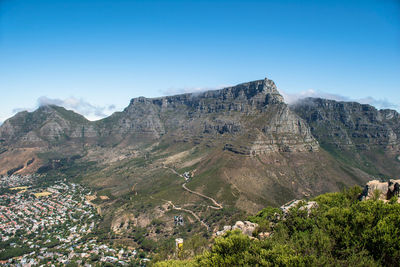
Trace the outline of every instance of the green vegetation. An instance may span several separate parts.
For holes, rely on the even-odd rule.
[[[5,250],[1,252],[0,253],[0,260],[7,260],[14,257],[18,257],[31,252],[32,251],[34,250],[30,249],[23,247],[25,248],[10,248]]]
[[[8,149],[4,148],[0,148],[0,154],[4,153],[8,151]],[[0,139],[0,145],[1,143],[2,139],[1,141]]]
[[[357,181],[359,177],[351,171],[351,167],[358,168],[370,174],[377,176],[384,176],[377,168],[373,161],[367,157],[361,152],[354,148],[341,149],[337,147],[333,144],[324,142],[321,142],[321,147],[329,153],[336,159],[341,162],[345,164],[342,170]],[[381,151],[378,152],[381,153]]]
[[[18,171],[22,169],[23,168],[25,167],[22,165],[21,165],[19,166],[7,171],[7,175],[9,176]]]
[[[47,164],[40,167],[37,171],[38,174],[46,175],[46,180],[50,181],[51,180],[58,179],[62,177],[67,178],[71,181],[80,182],[85,174],[93,171],[98,169],[96,162],[90,161],[79,161],[81,155],[72,155],[72,156],[64,158],[49,159]],[[54,155],[40,155],[49,158]]]
[[[353,266],[398,266],[400,259],[400,205],[395,198],[387,203],[379,200],[359,201],[357,199],[361,189],[355,186],[340,193],[329,193],[318,196],[314,200],[320,206],[309,213],[306,209],[294,208],[283,218],[281,211],[277,209],[269,207],[250,217],[248,219],[259,224],[259,231],[268,231],[272,233],[270,237],[263,240],[249,238],[237,231],[229,232],[224,236],[215,239],[211,249],[195,257],[181,258],[164,262],[158,262],[155,266]]]

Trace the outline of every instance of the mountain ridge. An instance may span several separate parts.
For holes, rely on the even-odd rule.
[[[186,128],[187,135],[193,135],[193,131],[184,125],[188,124],[197,129],[197,133],[205,134],[213,132],[234,134],[241,131],[241,122],[236,119],[235,112],[249,116],[264,112],[270,107],[279,107],[280,116],[292,116],[295,121],[297,119],[287,107],[272,80],[265,79],[241,84],[223,89],[193,94],[185,94],[156,98],[147,98],[141,97],[133,98],[128,106],[121,112],[115,113],[108,117],[91,123],[79,114],[54,106],[41,107],[32,113],[23,112],[6,121],[4,126],[0,128],[0,135],[2,139],[7,141],[16,131],[25,135],[23,145],[30,141],[32,142],[49,141],[49,139],[84,139],[91,139],[103,137],[117,138],[112,142],[121,142],[125,135],[140,136],[144,139],[156,139],[177,127]],[[36,130],[30,128],[24,129],[15,121],[24,116],[34,124],[39,124]],[[44,111],[54,116],[43,121],[39,120]],[[216,114],[222,119],[210,121],[215,118],[207,118],[207,114]],[[267,134],[275,133],[280,130],[267,129],[262,130]],[[304,123],[299,122],[299,127],[309,135]],[[169,118],[163,114],[168,113],[174,113],[175,118]],[[192,122],[196,120],[202,120],[203,126]],[[311,136],[305,136],[309,141],[313,143]],[[279,117],[270,119],[281,120]],[[311,145],[317,147],[315,143]]]
[[[134,97],[125,109],[101,120],[92,122],[71,111],[55,106],[42,107],[33,112],[22,112],[6,121],[0,128],[0,174],[6,174],[8,170],[23,166],[15,174],[38,172],[46,175],[78,180],[88,185],[97,192],[106,192],[113,201],[98,201],[109,227],[117,229],[121,218],[129,218],[143,227],[156,216],[168,221],[169,216],[163,208],[169,202],[189,210],[188,205],[194,205],[192,212],[212,228],[215,224],[232,216],[231,211],[249,213],[257,211],[267,204],[278,206],[294,198],[304,198],[357,184],[361,185],[375,178],[395,177],[400,170],[400,125],[398,112],[388,110],[379,111],[371,106],[327,100],[309,99],[296,105],[286,105],[273,80],[263,79],[212,91],[155,98]],[[190,174],[185,186],[192,191],[208,196],[224,206],[220,213],[207,209],[207,200],[182,189],[182,175],[186,172]],[[141,204],[147,207],[145,213],[132,213],[132,209],[141,208]],[[34,157],[34,164],[26,164]],[[220,218],[212,221],[213,216]]]

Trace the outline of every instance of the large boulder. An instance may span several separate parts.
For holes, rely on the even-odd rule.
[[[258,224],[247,221],[238,221],[232,226],[224,226],[223,230],[215,232],[215,236],[220,236],[224,234],[228,231],[235,230],[239,230],[244,234],[248,236],[252,237],[253,233],[256,229],[258,226]]]
[[[372,199],[377,196],[379,200],[389,200],[394,196],[400,197],[400,180],[390,180],[386,182],[381,182],[377,180],[373,180],[369,182],[368,182],[364,188],[364,189],[360,196],[360,200],[365,200]]]
[[[308,215],[310,214],[312,210],[318,208],[318,203],[314,201],[311,201],[307,202],[303,200],[293,200],[281,206],[280,208],[282,211],[285,218],[289,213],[291,209],[295,207],[299,207],[299,210],[307,210]]]

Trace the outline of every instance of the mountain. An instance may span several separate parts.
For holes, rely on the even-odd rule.
[[[128,225],[156,230],[151,222],[155,219],[166,222],[163,230],[153,236],[168,235],[173,232],[173,215],[183,213],[197,230],[207,227],[211,229],[241,213],[252,213],[268,205],[276,206],[294,198],[304,198],[356,184],[361,185],[372,178],[394,178],[400,169],[399,146],[399,113],[391,110],[376,110],[372,106],[320,99],[307,99],[292,106],[286,105],[273,80],[263,79],[219,90],[149,99],[142,97],[132,99],[128,107],[104,119],[93,122],[86,120],[83,116],[56,106],[44,106],[33,112],[21,112],[0,125],[0,173],[5,174],[11,170],[23,174],[37,171],[45,175],[78,180],[92,187],[98,196],[103,195],[108,197],[96,200],[104,216],[104,225],[119,233],[129,231]]]
[[[72,144],[87,142],[84,138],[89,139],[94,139],[100,144],[108,143],[112,144],[150,142],[161,139],[164,134],[173,138],[195,139],[199,140],[227,135],[234,141],[226,144],[226,148],[239,153],[261,153],[271,151],[296,150],[300,151],[318,149],[318,144],[312,136],[306,124],[297,116],[291,112],[271,80],[265,79],[215,91],[210,91],[199,94],[187,94],[161,98],[149,99],[142,97],[132,99],[129,106],[122,112],[116,113],[109,117],[94,123],[75,113],[56,106],[45,106],[32,113],[22,112],[5,122],[0,129],[0,135],[5,143],[23,147],[28,146],[34,146]],[[237,145],[238,137],[244,134],[248,135],[240,143],[243,147]],[[256,121],[262,117],[263,121]]]
[[[166,139],[214,142],[214,138],[227,140],[226,148],[239,153],[249,154],[270,151],[293,150],[307,150],[318,149],[318,145],[305,124],[300,118],[291,112],[271,80],[265,79],[215,91],[210,91],[198,94],[187,94],[161,98],[147,99],[142,97],[131,100],[130,105],[121,113],[116,114],[98,123],[99,127],[110,129],[106,135],[121,142],[131,143],[137,140],[155,140]]]
[[[19,147],[31,147],[49,145],[53,144],[58,145],[62,143],[70,141],[72,139],[82,138],[82,130],[87,134],[88,130],[84,128],[86,127],[90,129],[90,122],[85,117],[57,106],[50,105],[48,106],[43,106],[34,112],[30,112],[24,111],[17,114],[4,122],[0,129],[0,134],[1,138],[4,143]]]
[[[365,105],[354,102],[339,102],[331,100],[312,98],[307,98],[292,107],[293,111],[305,120],[309,126],[310,124],[312,134],[319,142],[323,148],[339,159],[379,177],[396,177],[400,171],[399,159],[400,141],[400,120],[399,113],[393,110],[379,110],[369,105]]]

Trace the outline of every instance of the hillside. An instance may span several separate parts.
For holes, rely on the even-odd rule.
[[[184,241],[182,248],[163,251],[153,260],[156,261],[168,255],[179,260],[159,261],[154,266],[397,266],[400,259],[400,240],[398,239],[400,218],[400,205],[396,198],[387,203],[379,200],[358,201],[358,197],[361,191],[357,186],[339,193],[329,193],[318,196],[313,199],[313,208],[305,210],[306,202],[301,202],[296,206],[292,207],[285,216],[281,209],[269,207],[262,210],[248,219],[259,224],[251,237],[243,234],[238,230],[234,231],[229,231],[222,236],[212,240],[203,240],[197,237]],[[210,241],[212,246],[208,247]]]
[[[399,113],[393,110],[378,110],[372,106],[353,102],[340,102],[329,100],[308,98],[298,103],[292,107],[293,111],[305,120],[310,125],[311,131],[322,147],[332,155],[339,160],[374,175],[378,177],[393,177],[397,176],[400,170],[399,149],[400,127],[400,122]]]
[[[90,186],[99,197],[95,200],[103,216],[103,226],[113,231],[114,237],[122,242],[143,242],[134,238],[136,233],[146,229],[148,240],[158,240],[171,236],[191,235],[202,230],[209,233],[238,216],[254,213],[267,205],[278,206],[294,198],[305,198],[328,192],[337,191],[347,186],[360,185],[373,178],[387,178],[396,176],[400,167],[399,154],[399,116],[397,112],[388,110],[378,111],[370,106],[317,99],[309,99],[295,106],[287,106],[273,81],[264,79],[218,90],[194,94],[185,94],[152,99],[141,97],[132,99],[128,107],[102,120],[91,122],[80,115],[56,106],[44,106],[33,112],[22,112],[7,120],[0,128],[0,175],[11,171],[16,174],[37,172],[50,178],[58,177],[81,182]],[[184,216],[185,227],[174,228],[173,217],[180,214]]]

